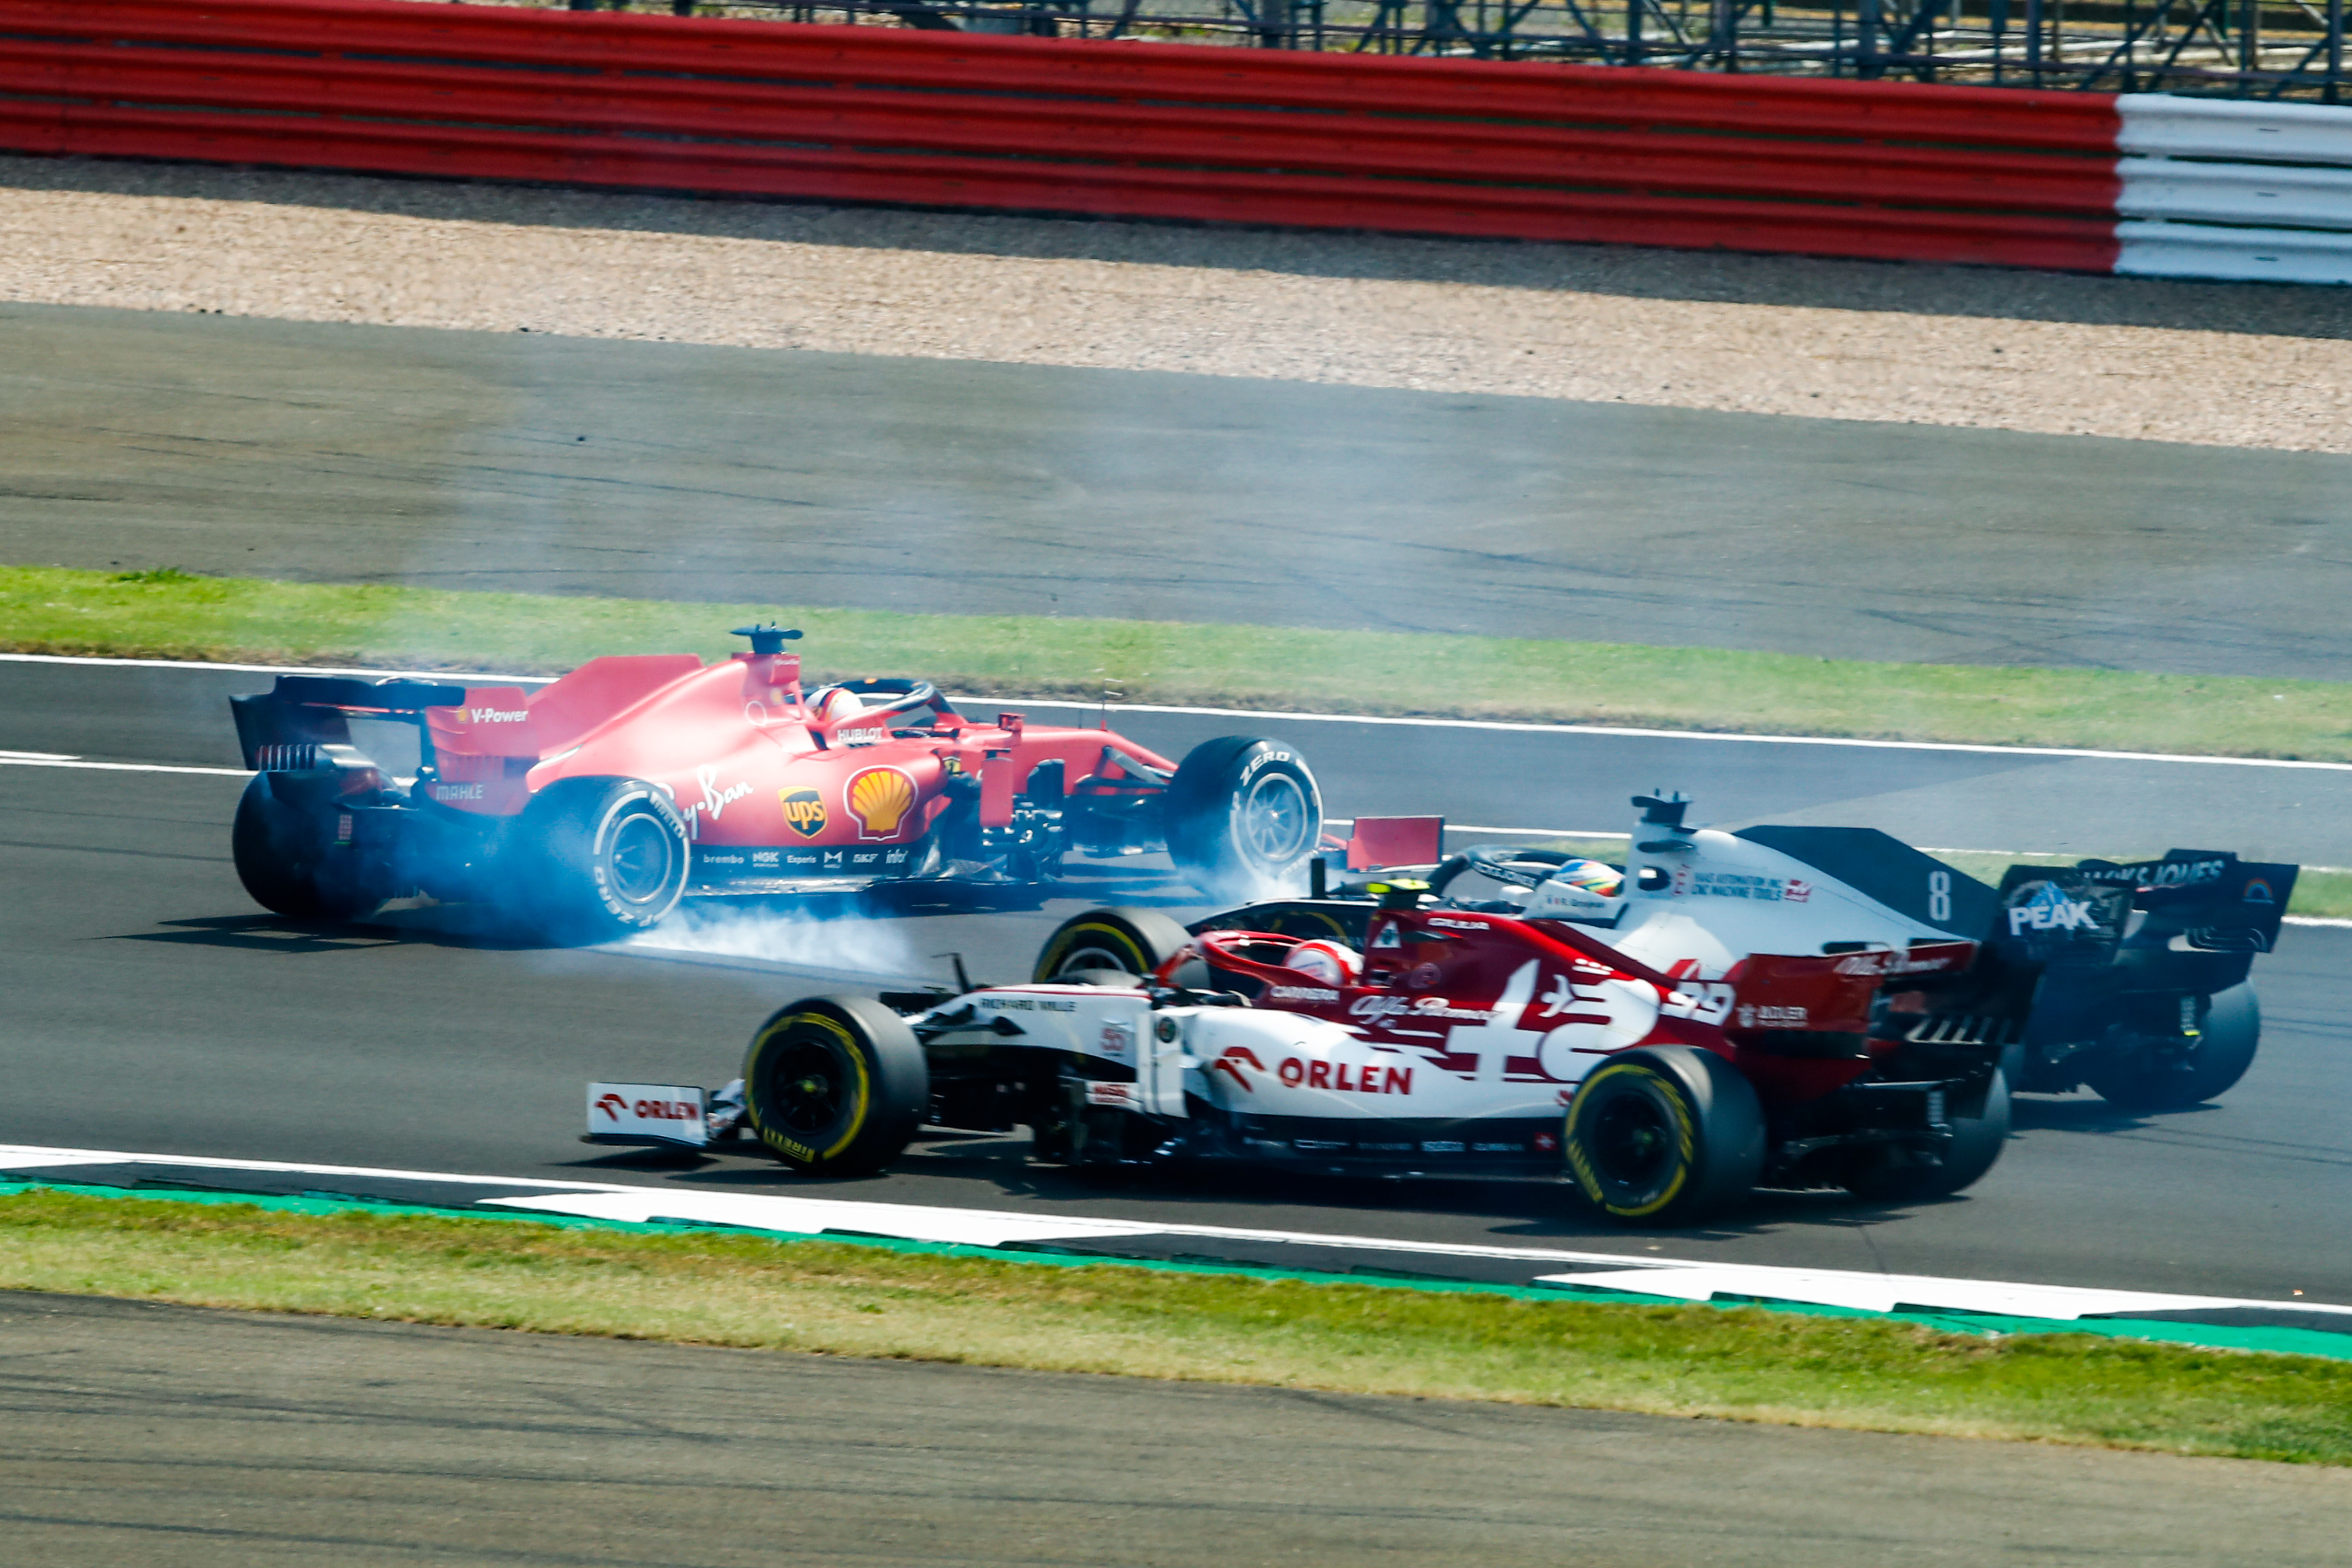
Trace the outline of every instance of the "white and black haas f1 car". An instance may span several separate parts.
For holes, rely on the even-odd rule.
[[[873,1173],[895,1158],[924,1121],[958,1129],[1032,1129],[1035,1158],[1083,1166],[1246,1161],[1344,1173],[1571,1178],[1595,1205],[1627,1223],[1682,1224],[1722,1209],[1758,1186],[1837,1186],[1890,1200],[1943,1195],[1973,1183],[1998,1160],[2010,1121],[1998,1048],[1969,1030],[1890,1027],[1894,996],[1959,1019],[1970,1005],[1976,944],[1940,937],[1889,947],[1747,956],[1713,982],[1681,979],[1559,918],[1431,907],[1423,884],[1383,887],[1370,904],[1320,901],[1362,916],[1349,936],[1203,926],[1192,933],[1144,910],[1097,910],[1065,923],[1041,957],[1056,980],[946,994],[807,998],[779,1010],[758,1030],[723,1110],[794,1169],[814,1174]],[[675,1091],[602,1084],[592,1088],[591,1140],[691,1142],[624,1115]],[[1262,908],[1274,917],[1321,911],[1309,900]],[[1148,975],[1110,966],[1150,959]]]
[[[605,941],[655,925],[687,896],[775,894],[920,882],[1037,889],[1055,879],[1066,852],[1115,856],[1166,847],[1181,873],[1207,891],[1274,883],[1297,874],[1321,837],[1320,793],[1300,753],[1277,742],[1238,736],[1202,742],[1179,763],[1108,730],[1027,724],[1018,712],[984,721],[962,715],[929,680],[868,678],[803,690],[792,630],[749,626],[751,651],[707,667],[695,654],[603,657],[538,689],[471,682],[281,675],[269,693],[230,699],[247,767],[257,773],[236,813],[232,845],[238,875],[258,903],[296,919],[356,919],[412,893],[500,906],[557,941]],[[353,745],[353,719],[399,722],[416,731],[418,773],[402,779]]]
[[[1684,827],[1685,798],[1641,796],[1629,864],[1621,868],[1540,849],[1475,847],[1433,868],[1432,892],[1451,906],[1565,921],[1605,935],[1612,949],[1686,983],[1721,983],[1750,954],[1896,951],[1958,939],[1978,942],[1965,1016],[1892,986],[1881,1026],[1901,1039],[1963,1038],[2000,1047],[2005,1080],[2014,1089],[2059,1093],[2084,1086],[2135,1110],[2185,1107],[2218,1096],[2243,1076],[2257,1051],[2261,1016],[2249,977],[2253,958],[2273,947],[2299,868],[2239,859],[2232,852],[2174,849],[2159,859],[2126,864],[2092,859],[2069,867],[2012,864],[1995,887],[1874,829],[1764,825],[1732,833]],[[1255,903],[1195,924],[1361,939],[1370,904],[1363,897]],[[1084,952],[1068,941],[1047,965],[1144,961],[1142,953]]]

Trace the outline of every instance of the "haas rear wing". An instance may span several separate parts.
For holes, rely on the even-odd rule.
[[[2160,859],[2126,864],[2095,859],[2069,868],[2011,866],[2001,880],[1990,942],[2009,956],[2051,968],[2081,969],[2106,967],[2123,946],[2213,953],[2260,953],[2273,948],[2300,868],[2295,865],[2240,860],[2233,852],[2172,849]]]
[[[246,767],[254,771],[299,770],[305,757],[299,748],[351,744],[349,719],[352,715],[422,724],[425,709],[462,705],[467,698],[465,687],[398,677],[381,679],[311,675],[280,675],[268,693],[234,696],[229,700]]]

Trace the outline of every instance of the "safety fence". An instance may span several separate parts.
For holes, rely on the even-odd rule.
[[[908,27],[1094,39],[1150,38],[1230,47],[1562,61],[1696,70],[2337,101],[2352,96],[2346,67],[2345,0],[491,0],[495,2],[838,23],[864,18]]]
[[[359,0],[0,0],[0,146],[25,152],[178,159],[795,198],[2110,270],[2336,280],[2346,269],[2352,110],[2163,98],[1165,46],[1104,47],[1039,38]]]

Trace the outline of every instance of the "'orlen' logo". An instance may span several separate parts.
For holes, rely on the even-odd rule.
[[[897,837],[918,800],[919,789],[913,778],[902,770],[888,765],[866,768],[849,778],[844,789],[845,805],[858,826],[862,841],[886,840]]]
[[[625,1099],[617,1093],[608,1091],[597,1100],[595,1109],[617,1122],[629,1105]]]
[[[2067,898],[2055,882],[2035,883],[2036,890],[2031,898],[2012,905],[2007,912],[2011,936],[2020,936],[2030,931],[2084,931],[2096,933],[2101,931],[2089,903]]]
[[[1266,1070],[1259,1058],[1247,1047],[1234,1046],[1226,1048],[1209,1067],[1208,1071],[1226,1073],[1244,1092],[1255,1092],[1253,1085],[1241,1070],[1242,1063],[1262,1074]]]
[[[780,803],[786,826],[805,838],[812,838],[822,833],[829,824],[829,813],[818,790],[803,789],[779,791]]]

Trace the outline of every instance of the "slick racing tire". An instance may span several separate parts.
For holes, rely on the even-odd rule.
[[[305,921],[346,921],[362,918],[379,909],[386,894],[370,886],[352,846],[336,843],[336,813],[304,810],[277,797],[268,773],[250,780],[237,805],[232,826],[232,857],[240,881],[257,902],[280,915]]]
[[[804,1175],[865,1176],[882,1170],[903,1151],[925,1119],[930,1099],[927,1058],[906,1021],[874,1000],[833,995],[800,1001],[774,1013],[752,1037],[742,1068],[746,1115],[754,1133],[781,1162]]]
[[[1164,797],[1167,848],[1185,878],[1213,897],[1249,897],[1289,889],[1321,842],[1322,807],[1317,782],[1295,749],[1270,740],[1234,735],[1202,742],[1185,756]]]
[[[564,943],[593,943],[617,940],[654,927],[677,906],[688,879],[690,849],[686,822],[661,789],[639,779],[581,779],[561,780],[536,795],[520,820],[515,897],[528,921],[545,937]]]
[[[2242,1079],[2256,1056],[2261,1028],[2260,1006],[2252,984],[2242,983],[2211,996],[2198,1045],[2180,1067],[2153,1066],[2126,1058],[2086,1063],[2084,1075],[2088,1086],[2108,1101],[2132,1110],[2181,1110],[2215,1098]]]
[[[1955,1194],[1980,1180],[2000,1159],[2011,1130],[2011,1102],[2006,1073],[1995,1068],[1982,1112],[1978,1118],[1952,1117],[1953,1138],[1939,1165],[1928,1165],[1902,1161],[1890,1152],[1874,1158],[1855,1171],[1843,1184],[1856,1196],[1875,1201],[1902,1202],[1925,1200]]]
[[[1155,910],[1138,909],[1097,909],[1071,918],[1055,930],[1041,948],[1031,978],[1041,983],[1069,981],[1088,971],[1115,971],[1136,976],[1147,976],[1191,942],[1189,932],[1167,916]],[[1100,984],[1085,980],[1075,983]]]
[[[1713,1053],[1677,1044],[1633,1048],[1613,1056],[1586,1077],[1569,1103],[1562,1142],[1570,1173],[1587,1200],[1611,1218],[1627,1224],[1668,1225],[1694,1223],[1738,1201],[1749,1194],[1760,1175],[1765,1150],[1764,1118],[1755,1089],[1735,1067]]]

